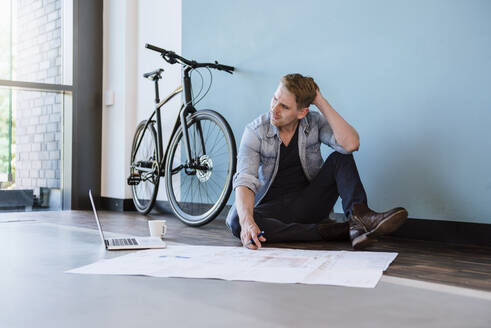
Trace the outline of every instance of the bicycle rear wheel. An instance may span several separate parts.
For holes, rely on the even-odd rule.
[[[146,121],[142,121],[138,126],[134,136],[131,153],[130,170],[130,175],[128,182],[131,186],[133,201],[137,210],[143,214],[148,214],[153,207],[157,196],[160,177],[160,169],[157,154],[157,135],[153,123],[150,123],[145,130]],[[138,144],[141,138],[140,144]]]
[[[228,124],[220,114],[210,110],[201,110],[189,116],[187,123],[192,163],[187,163],[186,149],[182,126],[177,130],[171,141],[165,165],[165,181],[167,194],[169,202],[176,215],[185,223],[191,226],[201,226],[211,221],[218,215],[225,205],[231,193],[233,176],[236,166],[236,146],[234,136]],[[204,150],[202,144],[204,140]]]

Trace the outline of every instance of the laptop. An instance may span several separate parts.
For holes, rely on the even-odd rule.
[[[158,237],[135,237],[131,236],[119,238],[111,238],[105,239],[102,227],[97,214],[92,195],[91,190],[89,190],[89,196],[99,231],[101,239],[107,250],[120,250],[139,249],[162,248],[166,248],[166,243]]]

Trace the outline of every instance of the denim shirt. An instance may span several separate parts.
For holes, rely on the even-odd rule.
[[[255,206],[260,202],[267,192],[278,171],[281,141],[278,128],[270,123],[270,112],[262,115],[247,125],[242,137],[238,154],[237,169],[233,181],[234,190],[239,186],[246,186],[255,193]],[[344,154],[349,154],[336,140],[331,127],[323,115],[318,112],[309,111],[307,115],[299,122],[298,141],[300,162],[306,177],[310,181],[317,175],[323,163],[320,148],[321,142]]]

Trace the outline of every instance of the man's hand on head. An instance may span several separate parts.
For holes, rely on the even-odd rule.
[[[324,99],[319,89],[317,89],[315,98],[314,99],[312,103],[314,105],[319,108],[321,101]]]
[[[241,240],[244,247],[254,250],[256,250],[262,247],[261,242],[265,242],[266,238],[264,236],[256,237],[261,231],[255,222],[253,218],[251,218],[243,221],[241,225]],[[252,238],[253,242],[251,244],[250,241]]]

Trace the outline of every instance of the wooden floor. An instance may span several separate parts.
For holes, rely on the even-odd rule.
[[[485,248],[480,246],[451,244],[385,237],[368,251],[384,251],[399,252],[398,256],[385,273],[385,275],[470,288],[480,290],[491,291],[491,248]],[[104,229],[111,232],[126,233],[141,236],[148,236],[147,219],[166,219],[168,223],[168,232],[166,239],[170,241],[194,245],[241,246],[240,241],[231,235],[226,228],[223,218],[219,218],[205,226],[197,228],[187,226],[172,215],[156,214],[145,216],[132,212],[115,212],[101,211],[99,215],[103,223]],[[19,220],[32,220],[86,228],[97,229],[92,211],[63,211],[61,212],[30,212],[0,213],[0,229],[2,223]],[[311,242],[309,243],[298,243],[266,244],[267,247],[281,247],[322,250],[352,250],[349,242]]]

